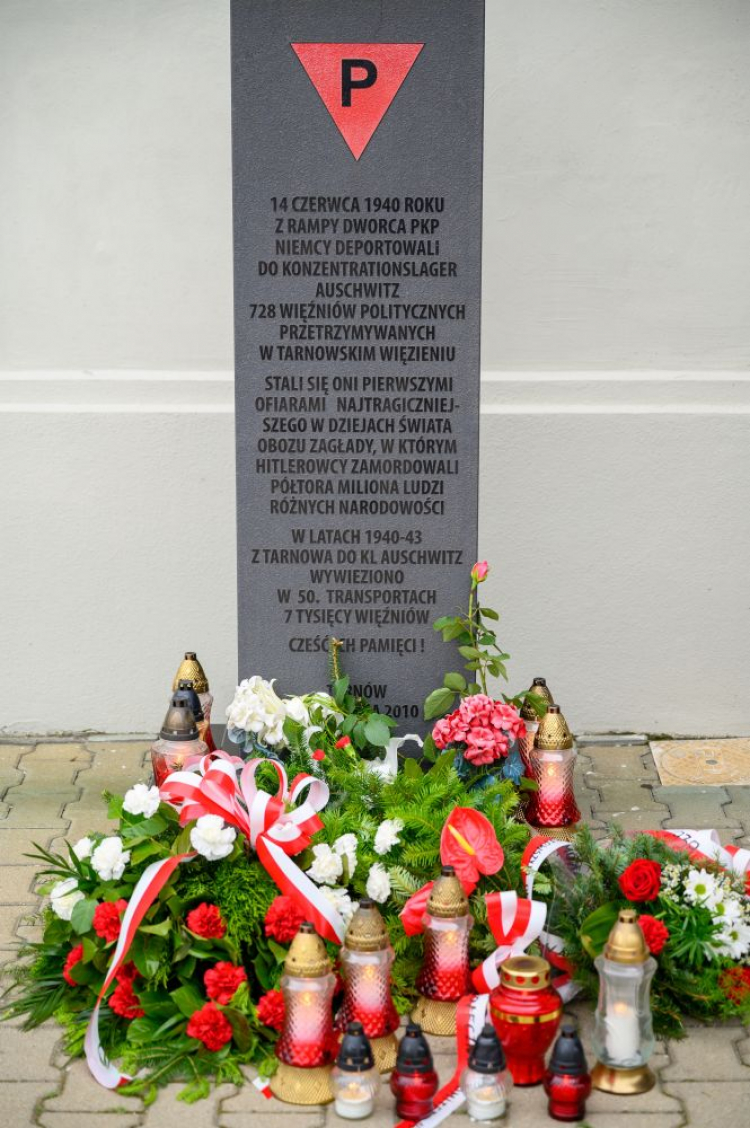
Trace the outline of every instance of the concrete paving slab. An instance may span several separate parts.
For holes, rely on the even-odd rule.
[[[164,1087],[155,1103],[146,1108],[141,1122],[144,1128],[206,1128],[210,1125],[219,1125],[222,1102],[238,1092],[235,1086],[226,1084],[214,1089],[206,1099],[190,1104],[178,1100],[177,1097],[183,1086],[176,1084]],[[267,1106],[271,1102],[262,1097],[260,1098]]]
[[[653,789],[655,799],[669,807],[670,815],[663,824],[666,828],[673,827],[696,829],[717,828],[742,829],[737,813],[732,814],[730,807],[730,796],[725,787],[674,786],[658,786]]]
[[[54,1088],[50,1082],[40,1081],[9,1081],[2,1084],[2,1117],[4,1124],[11,1128],[23,1128],[38,1124],[37,1112],[43,1100]]]
[[[79,1112],[112,1113],[120,1110],[141,1113],[143,1103],[137,1098],[124,1096],[121,1092],[108,1090],[97,1084],[92,1077],[84,1060],[76,1059],[61,1071],[62,1086],[60,1092],[45,1102],[45,1112]]]

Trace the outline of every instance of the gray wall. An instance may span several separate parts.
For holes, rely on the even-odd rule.
[[[514,688],[545,672],[576,729],[750,733],[744,682],[750,656],[748,415],[750,411],[750,223],[750,3],[739,0],[488,0],[481,547],[495,567],[488,594],[501,608]],[[0,0],[0,453],[5,644],[0,654],[1,730],[148,730],[159,724],[172,670],[186,646],[199,649],[223,705],[235,678],[235,552],[232,438],[231,236],[228,9],[210,0]]]

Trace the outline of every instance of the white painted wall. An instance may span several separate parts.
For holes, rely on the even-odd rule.
[[[750,660],[749,594],[750,226],[750,4],[739,0],[488,0],[487,131],[481,548],[495,565],[489,595],[504,608],[504,638],[513,656],[514,689],[544,672],[576,729],[750,733],[745,683]],[[228,5],[210,0],[1,0],[0,17],[0,442],[3,626],[0,731],[152,731],[160,721],[171,676],[184,648],[197,648],[224,703],[235,678],[235,557],[232,386]]]

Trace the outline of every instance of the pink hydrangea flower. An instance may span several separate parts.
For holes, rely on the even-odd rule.
[[[469,762],[479,765],[488,764],[508,754],[512,742],[526,733],[525,724],[514,706],[494,699],[485,694],[476,694],[463,699],[455,711],[437,722],[433,730],[433,738],[438,749],[442,750],[452,745],[464,745],[464,755]]]

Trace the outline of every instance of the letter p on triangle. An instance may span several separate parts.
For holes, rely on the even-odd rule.
[[[367,146],[412,67],[424,44],[358,43],[293,43],[292,47],[332,118],[357,161]]]

